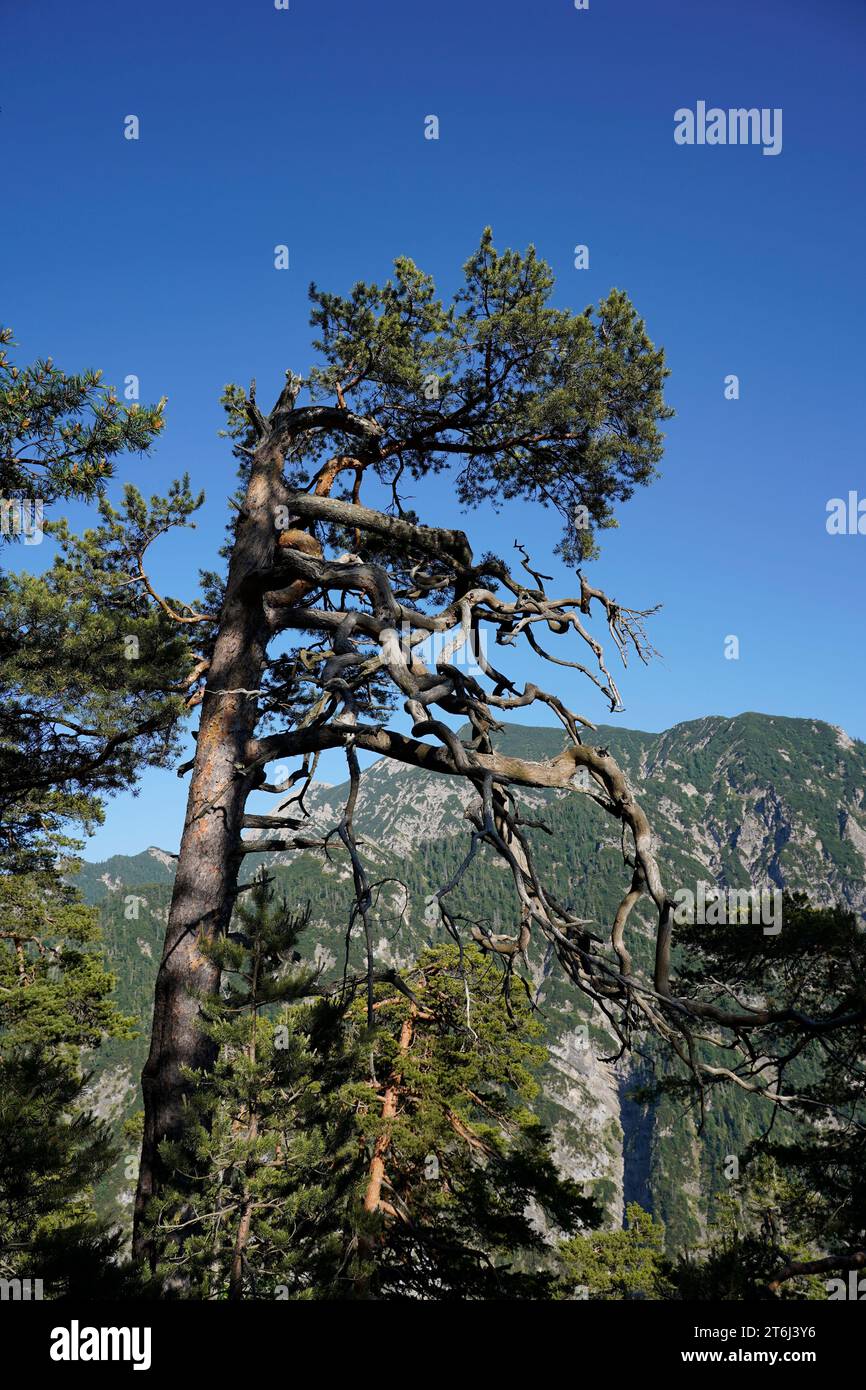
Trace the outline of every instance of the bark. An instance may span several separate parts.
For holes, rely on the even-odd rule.
[[[248,1197],[242,1207],[234,1249],[230,1273],[228,1296],[229,1301],[240,1301],[243,1297],[243,1282],[244,1256],[252,1225],[253,1198]]]
[[[390,1126],[386,1126],[380,1133],[376,1141],[368,1175],[368,1181],[363,1204],[366,1211],[374,1212],[380,1207],[382,1186],[385,1174],[385,1159],[391,1140]],[[400,1078],[396,1069],[384,1093],[381,1116],[383,1122],[390,1121],[396,1116],[400,1092]],[[401,1055],[405,1055],[411,1043],[413,1030],[413,1022],[411,1017],[407,1017],[402,1024],[399,1046]]]
[[[385,1125],[375,1141],[363,1202],[364,1211],[371,1214],[382,1210],[392,1215],[394,1208],[381,1197],[385,1177],[385,1160],[391,1144],[392,1135],[390,1122],[396,1117],[400,1099],[402,1080],[399,1070],[399,1063],[396,1062],[383,1097],[381,1118]],[[367,1231],[359,1237],[359,1252],[362,1262],[355,1276],[353,1284],[355,1297],[361,1299],[370,1298],[371,1270],[380,1238]],[[403,1021],[399,1042],[400,1056],[405,1057],[412,1043],[416,1010],[413,1005],[412,1014]]]
[[[231,1302],[243,1299],[243,1281],[245,1254],[251,1231],[254,1200],[251,1192],[247,1191],[241,1207],[230,1271],[228,1297]],[[253,1069],[256,1063],[259,972],[260,956],[259,947],[257,942],[252,971],[251,994],[253,1002],[252,1036],[246,1052]],[[258,1136],[258,1116],[255,1103],[251,1102],[248,1118],[246,1136],[251,1148],[246,1167],[246,1182],[250,1183],[255,1173],[256,1164],[252,1149]]]
[[[266,441],[253,457],[246,495],[239,520],[201,715],[193,772],[162,959],[156,982],[150,1052],[142,1074],[145,1113],[143,1143],[135,1207],[134,1253],[155,1262],[144,1222],[147,1202],[158,1193],[167,1175],[158,1152],[162,1141],[181,1139],[188,1082],[183,1068],[208,1069],[213,1063],[213,1046],[201,1033],[199,995],[212,995],[219,989],[219,972],[202,952],[202,943],[227,927],[235,896],[244,805],[252,785],[252,776],[244,771],[247,746],[256,728],[257,700],[245,692],[258,690],[264,669],[269,631],[262,603],[250,602],[245,583],[255,571],[269,568],[276,547],[275,508],[283,500],[282,453],[273,440]]]
[[[845,1255],[835,1255],[803,1261],[789,1261],[787,1265],[776,1274],[768,1286],[769,1292],[778,1293],[785,1282],[792,1278],[832,1272],[857,1270],[866,1266],[866,1250],[858,1250]]]

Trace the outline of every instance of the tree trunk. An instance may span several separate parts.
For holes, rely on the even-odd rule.
[[[219,990],[219,970],[203,955],[201,944],[227,928],[235,896],[244,808],[252,783],[244,771],[246,750],[257,724],[257,698],[240,692],[258,690],[265,666],[268,628],[261,599],[245,590],[245,582],[254,572],[271,567],[276,542],[275,509],[282,499],[282,452],[271,442],[265,442],[253,458],[242,514],[238,520],[225,595],[203,702],[188,803],[162,959],[156,982],[150,1052],[142,1074],[145,1120],[135,1211],[134,1254],[154,1262],[144,1223],[146,1203],[160,1191],[166,1176],[158,1152],[161,1142],[181,1138],[188,1083],[182,1069],[208,1069],[214,1061],[212,1043],[201,1033],[199,995],[212,995]]]
[[[368,1181],[363,1204],[365,1210],[371,1213],[376,1211],[380,1206],[382,1185],[385,1177],[385,1158],[391,1142],[390,1128],[385,1127],[380,1133],[374,1145],[374,1151],[369,1170]],[[395,1069],[384,1094],[381,1117],[384,1122],[396,1117],[398,1107],[401,1081]],[[401,1055],[405,1055],[411,1045],[413,1030],[412,1016],[405,1018],[402,1025],[399,1046]]]
[[[229,1279],[228,1297],[229,1301],[240,1301],[243,1297],[243,1280],[244,1256],[252,1224],[253,1197],[247,1197],[242,1208],[234,1247]]]
[[[229,1301],[237,1301],[243,1298],[243,1277],[245,1253],[251,1230],[254,1199],[248,1187],[242,1204],[231,1263],[228,1296]],[[262,946],[261,939],[257,937],[254,950],[250,994],[252,1001],[252,1032],[247,1054],[254,1075],[257,1056],[257,1037],[259,970]],[[258,1117],[254,1102],[251,1101],[246,1134],[247,1144],[254,1145],[258,1135]],[[254,1177],[256,1166],[254,1154],[250,1149],[245,1166],[245,1179],[248,1185]]]

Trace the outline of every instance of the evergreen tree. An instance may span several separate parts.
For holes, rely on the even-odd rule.
[[[220,975],[203,944],[228,928],[247,829],[273,829],[275,851],[303,847],[286,817],[247,814],[249,795],[307,783],[318,752],[344,749],[353,787],[339,836],[358,892],[351,922],[364,925],[370,884],[351,828],[359,749],[464,780],[485,810],[477,836],[508,865],[522,917],[518,940],[503,943],[476,923],[477,939],[493,952],[514,951],[532,930],[556,944],[558,958],[577,987],[603,1001],[613,988],[580,954],[591,949],[580,919],[545,890],[529,864],[532,849],[516,822],[511,787],[574,788],[577,769],[589,769],[595,801],[630,830],[636,856],[634,897],[650,889],[666,943],[670,913],[642,811],[608,750],[594,752],[580,738],[581,716],[532,682],[521,691],[508,674],[487,665],[484,686],[447,655],[426,664],[418,645],[432,633],[450,633],[448,652],[483,646],[489,632],[503,648],[525,641],[535,656],[582,671],[613,710],[622,704],[601,645],[584,624],[596,612],[620,652],[650,658],[643,622],[652,610],[627,609],[581,577],[575,598],[553,599],[523,545],[512,565],[499,554],[474,554],[466,535],[413,513],[400,492],[406,480],[442,476],[469,508],[514,498],[557,512],[562,529],[557,551],[575,565],[595,554],[595,534],[615,524],[614,507],[655,477],[666,419],[664,359],[626,295],[617,289],[579,313],[553,304],[554,275],[534,250],[498,252],[486,228],[450,304],[441,300],[430,277],[402,256],[386,284],[357,284],[346,297],[311,288],[315,360],[305,379],[290,371],[268,416],[259,408],[255,390],[229,385],[223,398],[243,484],[232,521],[226,580],[211,578],[207,680],[161,971],[156,986],[151,1050],[143,1074],[145,1122],[137,1201],[138,1218],[168,1176],[159,1160],[163,1139],[176,1139],[184,1125],[184,1074],[212,1065],[213,1045],[199,1027],[198,992],[218,993]],[[568,747],[552,762],[500,758],[491,735],[500,711],[539,702],[560,718]],[[550,656],[547,637],[571,639],[567,657]],[[389,726],[388,713],[401,703],[411,732]],[[289,762],[289,774],[270,782],[266,767]],[[455,715],[470,723],[465,739],[452,732]],[[444,893],[438,894],[443,925],[453,928]],[[572,643],[592,666],[573,660]]]
[[[165,1163],[183,1179],[181,1190],[167,1189],[147,1212],[161,1257],[156,1278],[166,1290],[208,1299],[303,1297],[314,1293],[318,1270],[337,1259],[340,1197],[348,1192],[354,1168],[350,1117],[334,1104],[333,1091],[352,1073],[335,1012],[325,999],[311,999],[319,975],[299,962],[297,944],[308,918],[274,895],[267,877],[262,873],[237,905],[231,932],[207,947],[224,980],[220,995],[202,998],[203,1028],[218,1051],[214,1067],[193,1077],[182,1142],[164,1150]]]
[[[67,376],[49,359],[19,367],[9,360],[10,329],[0,331],[0,488],[7,556],[21,540],[48,540],[53,560],[40,574],[0,572],[0,865],[4,871],[50,867],[58,852],[77,847],[69,827],[77,823],[87,832],[101,819],[101,794],[132,786],[143,767],[167,763],[177,751],[176,732],[184,707],[184,684],[196,662],[188,631],[196,625],[155,592],[143,565],[153,540],[173,527],[188,525],[202,498],[193,498],[186,480],[173,484],[168,496],[146,502],[130,483],[119,511],[111,506],[104,491],[123,454],[144,454],[163,427],[163,400],[156,407],[120,404],[113,389],[102,385],[99,371]],[[79,536],[47,513],[58,501],[96,502],[102,523]],[[39,503],[41,522],[28,538],[22,532],[16,507]]]
[[[4,500],[39,501],[47,508],[60,499],[92,500],[101,495],[106,482],[114,475],[116,457],[126,452],[144,454],[163,427],[164,399],[157,406],[121,405],[114,389],[103,384],[101,370],[67,375],[49,357],[24,366],[11,361],[7,349],[13,342],[13,330],[0,326],[0,494]],[[7,524],[7,537],[24,534],[11,520]]]
[[[679,972],[687,987],[703,988],[703,980],[721,981],[734,998],[750,997],[757,1015],[764,1000],[770,1006],[771,1020],[752,1032],[751,1045],[767,1084],[779,1100],[765,1127],[741,1157],[748,1197],[729,1205],[716,1242],[700,1275],[702,1288],[739,1288],[742,1296],[765,1296],[767,1290],[785,1293],[789,1279],[802,1292],[814,1276],[832,1277],[866,1267],[866,1115],[862,1095],[862,1064],[866,1049],[866,935],[851,912],[842,907],[815,908],[803,893],[784,895],[781,932],[770,937],[745,925],[705,925],[688,931],[688,955]],[[668,1081],[664,1089],[692,1092],[688,1080]],[[719,1070],[713,1086],[729,1085],[731,1077]],[[705,1053],[716,1067],[724,1058],[718,1049]]]
[[[763,1155],[744,1174],[733,1190],[717,1200],[715,1217],[710,1224],[706,1240],[700,1248],[681,1253],[671,1271],[671,1280],[679,1298],[715,1301],[767,1301],[778,1291],[784,1299],[823,1299],[827,1293],[817,1277],[799,1276],[775,1291],[772,1284],[780,1266],[780,1250],[785,1249],[788,1259],[806,1259],[808,1252],[802,1236],[807,1209],[819,1200],[818,1194],[791,1180],[782,1168]]]
[[[547,1297],[556,1282],[544,1231],[570,1232],[600,1218],[593,1202],[557,1171],[548,1136],[528,1106],[539,1089],[533,1075],[546,1055],[538,1043],[543,1030],[524,997],[505,1002],[502,971],[475,945],[461,952],[450,945],[428,949],[406,978],[412,996],[383,984],[376,988],[375,1023],[369,1030],[363,1005],[356,1003],[348,1018],[358,1035],[358,1055],[369,1059],[367,1072],[343,1092],[343,1101],[351,1108],[368,1163],[354,1212],[357,1228],[350,1263],[339,1271],[334,1296],[444,1300]]]
[[[560,1245],[557,1252],[560,1266],[560,1297],[615,1300],[640,1298],[659,1299],[669,1297],[672,1290],[664,1248],[664,1226],[636,1203],[629,1203],[626,1210],[626,1226],[623,1230],[601,1231],[575,1236]]]
[[[94,1218],[91,1189],[115,1157],[109,1126],[94,1115],[81,1054],[98,1046],[104,1037],[129,1037],[130,1026],[111,1001],[114,982],[99,959],[96,910],[83,906],[52,871],[23,875],[0,875],[0,1277],[42,1279],[46,1298],[73,1292],[87,1296],[112,1287],[119,1240]]]
[[[567,1231],[598,1216],[592,1203],[557,1173],[547,1137],[527,1106],[537,1087],[531,1072],[543,1055],[535,1041],[542,1031],[524,1003],[505,1008],[500,971],[474,947],[460,959],[452,946],[429,950],[404,980],[376,986],[373,1028],[367,1025],[366,1005],[342,989],[322,991],[316,973],[298,962],[297,944],[307,920],[275,897],[262,876],[238,905],[230,934],[210,946],[225,980],[219,998],[203,998],[204,1026],[218,1050],[215,1066],[193,1078],[182,1141],[162,1155],[183,1181],[150,1205],[151,1239],[161,1253],[156,1276],[166,1290],[203,1298],[399,1298],[450,1299],[546,1296],[554,1286],[554,1272],[539,1222]]]
[[[109,1000],[113,983],[100,961],[94,911],[83,907],[68,884],[79,830],[89,831],[101,818],[103,795],[133,786],[142,768],[173,757],[187,674],[194,663],[190,644],[143,572],[143,558],[152,540],[172,526],[187,524],[198,503],[184,481],[148,504],[129,486],[119,512],[110,506],[104,491],[122,454],[143,454],[163,427],[163,406],[122,405],[96,372],[66,375],[48,359],[20,367],[9,359],[10,330],[0,330],[0,510],[5,559],[19,555],[19,546],[48,542],[49,562],[41,573],[0,571],[0,1260],[4,1272],[40,1279],[55,1294],[75,1284],[86,1292],[113,1283],[118,1240],[95,1220],[90,1190],[114,1157],[106,1126],[92,1114],[85,1058],[105,1037],[125,1035],[128,1026]],[[49,512],[62,501],[96,502],[101,525],[79,536]]]

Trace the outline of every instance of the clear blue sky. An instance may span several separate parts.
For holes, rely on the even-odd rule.
[[[621,674],[625,726],[656,729],[709,713],[763,712],[822,717],[866,738],[864,619],[866,536],[828,536],[825,525],[827,499],[866,490],[863,254],[866,8],[862,0],[738,0],[715,6],[688,0],[594,0],[580,13],[570,0],[442,0],[434,6],[395,0],[292,0],[287,13],[266,0],[202,0],[192,3],[45,0],[3,8],[0,113],[4,188],[2,318],[15,328],[22,358],[49,353],[67,370],[99,365],[115,383],[136,372],[144,400],[169,396],[166,434],[150,459],[121,469],[149,493],[186,468],[209,496],[199,530],[167,543],[153,566],[163,588],[192,595],[199,566],[214,563],[235,465],[218,436],[222,384],[257,377],[263,404],[280,388],[284,369],[308,367],[307,283],[345,291],[356,278],[385,278],[394,254],[409,254],[449,291],[486,222],[500,247],[534,242],[558,275],[557,299],[580,309],[615,285],[626,289],[669,356],[672,420],[661,480],[626,506],[591,575],[628,605],[664,604],[652,628],[663,662]],[[86,856],[178,843],[186,785],[167,772],[147,774],[140,798],[118,797]],[[770,158],[757,147],[685,147],[674,144],[674,110],[696,105],[783,108],[783,152]],[[426,494],[436,521],[464,524],[479,547],[505,548],[518,528],[549,573],[550,517],[528,511],[461,518],[441,481]],[[607,718],[593,691],[565,678],[565,697],[591,719]],[[274,244],[290,246],[291,270],[273,270]],[[590,270],[573,269],[575,244],[590,246]],[[740,376],[740,400],[724,400],[724,376]],[[140,141],[122,138],[126,115],[140,117]],[[740,637],[740,661],[724,660],[725,635]],[[440,140],[423,139],[425,115],[440,117]],[[48,545],[20,553],[32,564],[48,560]]]

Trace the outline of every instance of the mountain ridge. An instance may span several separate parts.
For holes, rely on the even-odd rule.
[[[841,904],[866,917],[866,744],[827,722],[747,712],[738,716],[705,716],[654,734],[604,725],[586,735],[588,742],[609,746],[637,792],[657,836],[660,865],[669,893],[681,886],[772,887],[806,891],[817,905]],[[743,1149],[761,1118],[751,1098],[726,1093],[718,1098],[698,1143],[693,1118],[666,1099],[650,1108],[632,1097],[661,1063],[648,1052],[613,1066],[601,1060],[618,1049],[602,1023],[590,1015],[588,1004],[549,963],[543,943],[533,943],[527,959],[532,984],[546,1027],[549,1059],[540,1075],[539,1118],[551,1129],[561,1166],[605,1203],[610,1225],[621,1223],[624,1203],[636,1194],[666,1222],[670,1243],[678,1249],[699,1240],[726,1180],[724,1158]],[[384,884],[372,918],[377,956],[384,964],[409,965],[422,947],[443,938],[434,896],[464,854],[465,810],[475,793],[461,781],[378,760],[363,772],[355,822],[369,863]],[[141,1021],[134,1044],[111,1044],[99,1056],[93,1101],[120,1121],[135,1112],[139,1070],[146,1050],[152,989],[169,905],[174,861],[171,852],[152,846],[136,855],[84,864],[77,880],[88,901],[99,903],[107,956],[118,979],[118,1002]],[[533,833],[539,870],[563,901],[608,931],[624,884],[619,828],[585,796],[544,790],[520,793],[524,807],[541,807],[551,835]],[[308,851],[290,857],[248,855],[245,876],[263,860],[292,901],[313,905],[307,952],[327,973],[341,970],[352,875],[336,851],[328,861]],[[491,856],[479,855],[453,901],[455,909],[498,930],[513,931],[516,911],[507,877]],[[511,724],[497,737],[525,756],[556,755],[565,738],[556,727]],[[313,824],[332,828],[346,789],[318,784],[306,797]],[[102,1196],[114,1211],[127,1212],[132,1186],[120,1164]],[[633,917],[633,946],[638,960],[650,954],[653,923],[638,904]]]

